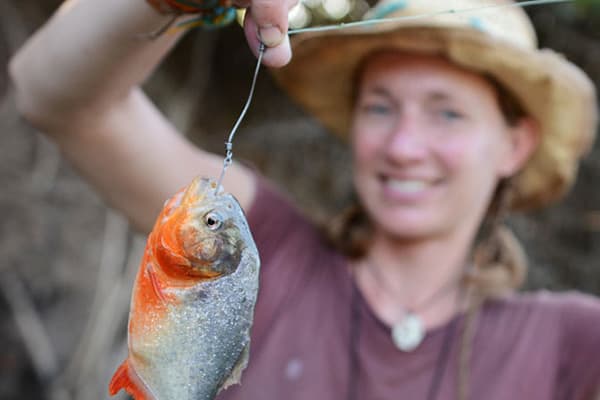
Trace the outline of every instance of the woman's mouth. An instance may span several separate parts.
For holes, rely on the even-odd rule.
[[[383,186],[384,194],[388,197],[399,200],[421,200],[430,193],[432,189],[436,186],[439,181],[435,179],[412,177],[398,178],[387,176],[381,176],[380,181]]]
[[[407,180],[391,179],[387,179],[385,182],[386,186],[390,189],[397,192],[410,193],[415,193],[423,190],[430,186],[430,182],[422,180],[415,180],[413,179]]]

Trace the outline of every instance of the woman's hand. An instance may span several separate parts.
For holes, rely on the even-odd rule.
[[[252,52],[257,56],[260,42],[263,42],[267,48],[263,57],[263,63],[268,66],[275,67],[280,67],[288,63],[291,58],[291,49],[287,32],[288,28],[288,13],[291,8],[297,4],[298,0],[238,0],[233,3],[239,7],[248,7],[244,21],[244,30],[249,45]]]

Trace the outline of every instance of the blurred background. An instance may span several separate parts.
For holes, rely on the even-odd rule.
[[[125,354],[125,334],[131,284],[145,242],[120,215],[105,207],[102,201],[61,157],[59,151],[42,135],[27,125],[17,114],[6,68],[10,56],[59,6],[60,0],[0,0],[0,345],[0,399],[107,399],[106,387],[112,373]],[[349,156],[345,147],[285,97],[274,84],[267,71],[260,72],[255,99],[235,141],[235,158],[247,160],[287,191],[313,217],[325,222],[346,204],[350,196]],[[210,150],[223,153],[223,143],[245,101],[255,63],[236,24],[220,30],[190,32],[145,85],[149,94],[179,129],[193,141]],[[531,264],[526,290],[545,288],[556,290],[579,290],[600,296],[600,143],[583,162],[574,191],[561,203],[536,215],[516,215],[510,222],[525,243]],[[543,47],[553,48],[582,67],[598,86],[600,79],[600,0],[585,0],[568,3],[528,7]],[[369,5],[362,0],[304,0],[289,14],[294,27],[360,18]]]

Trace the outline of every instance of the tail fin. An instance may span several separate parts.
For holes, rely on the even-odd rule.
[[[119,367],[113,376],[109,385],[109,393],[112,397],[119,392],[119,390],[123,389],[131,395],[136,400],[154,400],[154,396],[152,396],[129,363],[127,358]]]

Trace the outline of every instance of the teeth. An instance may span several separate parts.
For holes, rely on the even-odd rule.
[[[391,179],[387,181],[387,185],[392,189],[400,192],[411,193],[417,192],[423,190],[428,186],[427,182],[419,180],[393,180]]]

